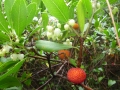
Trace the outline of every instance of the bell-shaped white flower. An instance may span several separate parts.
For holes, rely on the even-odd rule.
[[[9,57],[14,61],[16,61],[18,59],[18,55],[17,54],[13,54]]]
[[[17,57],[20,61],[21,60],[24,58],[24,54],[18,54]]]
[[[52,38],[53,34],[52,32],[47,32],[47,37],[48,39]]]
[[[2,50],[0,50],[0,56],[4,56],[5,54],[6,53]]]
[[[67,24],[65,24],[64,27],[65,30],[68,30],[69,29],[69,25]]]
[[[75,24],[75,20],[74,19],[70,19],[68,22],[69,25],[72,26]]]
[[[54,28],[53,26],[49,26],[48,24],[47,29],[48,32],[52,32]]]
[[[55,28],[54,32],[54,36],[58,37],[62,35],[62,33],[60,29],[59,28]]]
[[[10,49],[12,49],[12,47],[8,45],[4,45],[3,48],[3,50],[2,51],[6,53],[9,53]]]
[[[63,42],[63,44],[72,46],[72,42],[70,42],[70,39],[66,39],[66,42]]]
[[[61,28],[61,24],[59,23],[57,23],[57,27],[60,28]]]
[[[97,7],[99,10],[100,6],[100,2],[97,2]]]

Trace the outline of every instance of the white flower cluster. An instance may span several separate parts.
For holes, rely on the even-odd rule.
[[[55,28],[52,26],[48,25],[47,28],[47,34],[46,32],[48,39],[52,39],[51,38],[54,40],[59,40],[60,37],[62,37],[62,33],[63,34],[60,28],[61,28],[61,24],[59,23],[57,23],[57,27]]]
[[[17,43],[19,43],[19,39],[14,29],[9,33],[13,40]],[[11,27],[9,26],[8,26],[9,28]]]
[[[72,42],[70,42],[70,39],[66,39],[65,43],[64,41],[63,44],[72,46]]]
[[[99,9],[100,9],[101,5],[100,7],[100,2],[97,2],[96,0],[92,0],[94,1],[91,1],[92,5],[92,7],[94,10]]]
[[[18,60],[22,60],[24,58],[24,54],[17,54],[13,53],[15,54],[11,54],[10,58],[14,61]]]
[[[12,50],[12,47],[8,45],[3,45],[3,47],[0,51],[0,56],[4,56],[7,52],[8,54],[11,48]]]
[[[68,23],[65,24],[64,27],[65,30],[69,30],[71,25],[73,27],[75,23],[75,20],[74,19],[70,19],[68,22]]]

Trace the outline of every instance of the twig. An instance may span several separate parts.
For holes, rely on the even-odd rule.
[[[68,79],[64,76],[59,74],[56,74],[56,76],[64,79],[66,80]]]
[[[35,90],[40,90],[46,85],[54,78],[52,76],[51,78],[38,88]]]
[[[81,83],[80,85],[83,87],[84,87],[85,90],[93,90],[93,89]]]
[[[63,65],[60,67],[56,73],[57,74],[58,74],[67,62],[68,61],[64,61]]]
[[[46,69],[43,69],[32,75],[32,76],[36,76],[35,75],[40,73],[46,70],[48,70],[48,68],[44,68]],[[62,64],[63,63],[58,63],[60,64],[56,64],[51,67],[52,68],[53,68]]]
[[[51,54],[46,53],[48,54],[46,54],[47,58],[47,59],[49,66],[50,73],[51,73],[53,77],[54,75],[54,74],[51,67],[50,58]]]
[[[120,47],[119,37],[117,31],[114,19],[110,5],[109,1],[107,0],[106,0],[106,4],[107,3],[110,14],[110,18],[111,17],[114,28],[114,30],[116,35],[116,39],[119,47]]]

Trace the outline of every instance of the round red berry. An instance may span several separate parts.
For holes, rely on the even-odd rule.
[[[69,69],[67,73],[67,77],[69,81],[75,84],[79,84],[83,82],[86,78],[86,74],[84,70],[80,68],[73,68]]]

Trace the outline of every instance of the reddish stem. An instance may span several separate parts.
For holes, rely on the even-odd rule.
[[[83,46],[83,39],[84,38],[80,37],[80,45],[78,58],[77,63],[77,67],[80,67],[81,66],[82,58]]]
[[[86,90],[93,90],[93,89],[83,84],[79,84]]]

